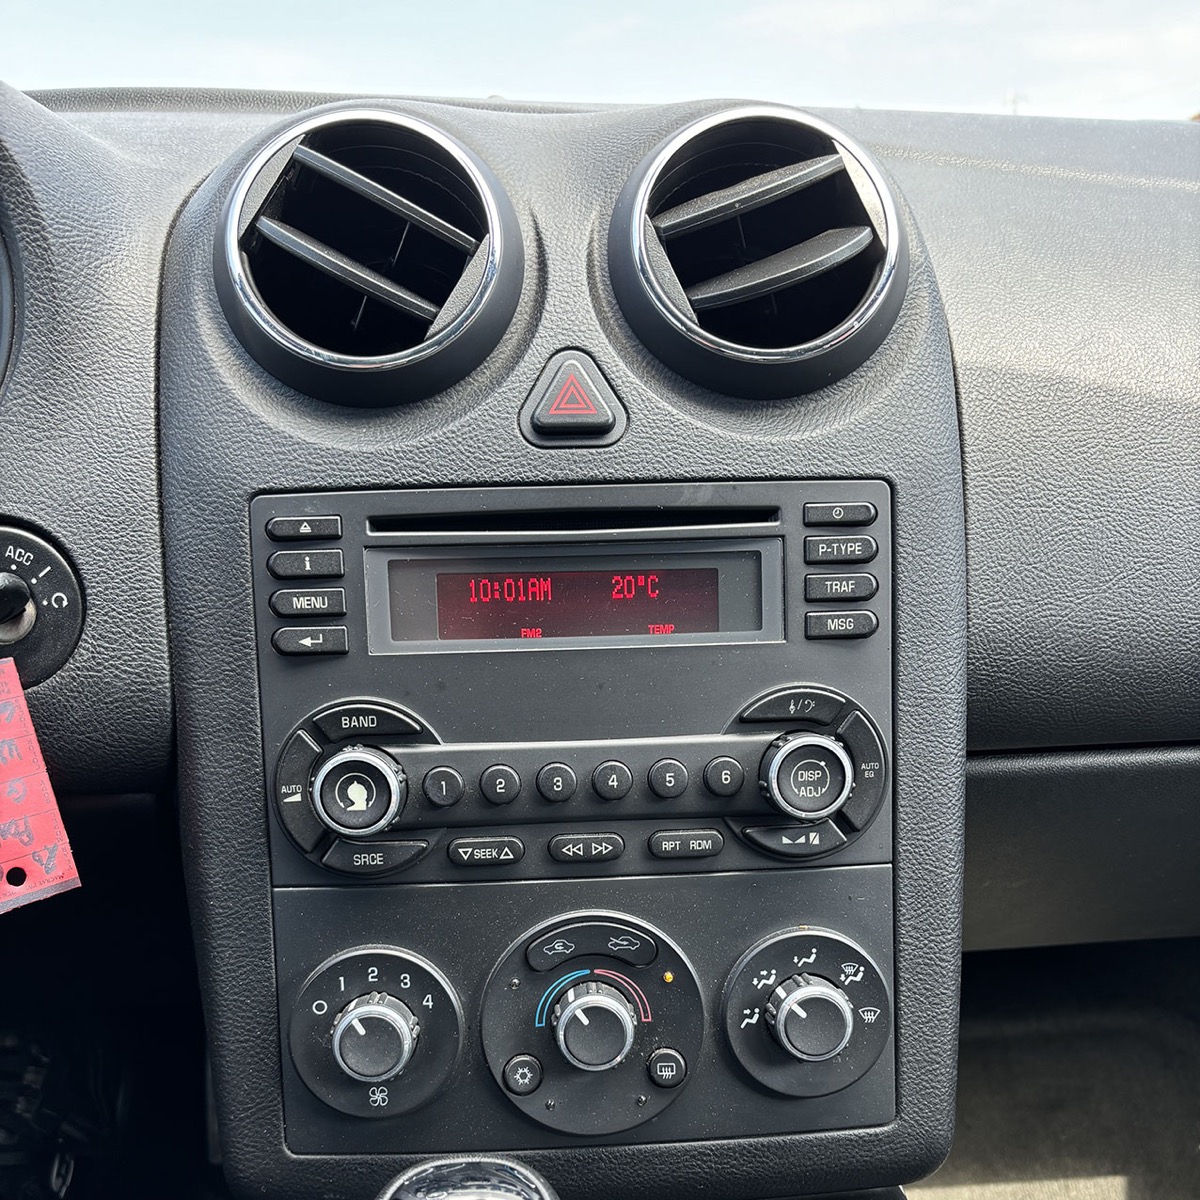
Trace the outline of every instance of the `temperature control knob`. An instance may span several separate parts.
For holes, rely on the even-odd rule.
[[[375,992],[357,998],[344,1008],[335,1020],[332,1031],[332,1049],[339,1066],[350,1078],[367,1083],[382,1083],[400,1074],[409,1063],[416,1049],[420,1031],[417,1019],[406,1005],[385,993]]]
[[[775,989],[766,1007],[766,1021],[780,1044],[789,1054],[804,1062],[822,1062],[839,1054],[849,1042],[854,1029],[854,1009],[843,992],[831,983],[819,977],[801,974],[790,977]]]
[[[397,819],[407,798],[407,781],[401,765],[378,748],[355,746],[331,756],[318,771],[312,785],[312,798],[317,815],[327,827],[343,837],[360,838],[382,831]]]
[[[560,999],[552,1017],[560,1050],[569,1063],[582,1070],[597,1072],[614,1068],[624,1060],[633,1046],[636,1030],[637,1019],[633,1009],[622,993],[609,985],[590,982],[569,989]]]
[[[760,770],[760,789],[765,797],[786,815],[805,821],[817,821],[829,817],[839,810],[849,797],[854,781],[854,769],[849,754],[839,741],[827,735],[803,732],[784,735],[773,742],[764,756]]]

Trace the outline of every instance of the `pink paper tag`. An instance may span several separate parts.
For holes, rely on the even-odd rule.
[[[23,689],[13,659],[0,659],[0,913],[80,886],[74,859],[27,707]]]

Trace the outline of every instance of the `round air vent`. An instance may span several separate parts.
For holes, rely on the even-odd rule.
[[[899,310],[907,279],[907,247],[891,193],[867,155],[836,129],[807,114],[776,107],[746,107],[703,118],[667,139],[647,157],[624,187],[614,212],[609,239],[610,273],[618,301],[633,330],[659,359],[692,381],[732,395],[764,399],[805,393],[835,381],[861,365],[886,337]]]
[[[393,405],[432,394],[458,382],[478,366],[501,338],[515,310],[523,275],[523,253],[515,214],[501,187],[484,164],[459,142],[424,121],[390,111],[340,108],[314,115],[278,134],[254,156],[231,191],[216,249],[216,279],[224,313],[245,348],[267,371],[303,392],[335,403],[364,406]]]

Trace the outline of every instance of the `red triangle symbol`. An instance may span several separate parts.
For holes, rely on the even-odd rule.
[[[575,374],[571,373],[550,406],[547,415],[554,416],[564,415],[581,416],[591,416],[598,415],[598,411],[594,403],[578,380]]]

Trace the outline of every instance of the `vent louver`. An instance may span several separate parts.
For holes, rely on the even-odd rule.
[[[520,288],[523,262],[515,215],[498,184],[478,158],[448,135],[420,120],[392,112],[342,108],[319,114],[283,131],[257,154],[236,184],[228,205],[217,257],[217,280],[225,314],[246,348],[271,374],[316,397],[351,405],[396,404],[441,390],[464,378],[493,349],[512,318]]]
[[[730,111],[700,120],[662,143],[639,167],[619,198],[610,233],[609,256],[613,287],[627,320],[649,349],[672,368],[697,383],[740,397],[771,398],[808,392],[842,377],[865,361],[889,332],[902,301],[907,275],[907,251],[893,200],[877,169],[851,141],[823,122],[792,110],[756,107]]]

